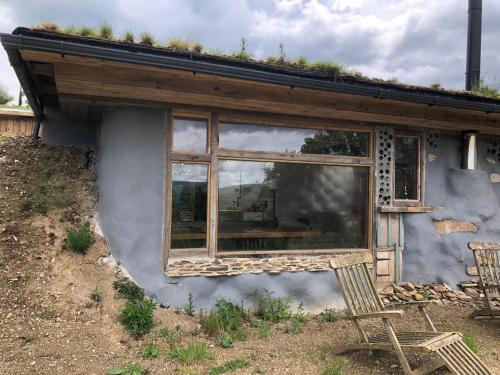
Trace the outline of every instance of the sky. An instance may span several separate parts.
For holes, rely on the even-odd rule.
[[[467,0],[229,0],[84,0],[0,0],[0,32],[8,33],[18,26],[31,26],[41,22],[54,22],[62,26],[98,26],[104,23],[112,24],[116,35],[130,29],[137,35],[145,31],[151,32],[159,42],[176,37],[200,42],[208,49],[217,49],[229,53],[239,50],[242,36],[247,40],[247,49],[257,58],[278,54],[279,44],[283,43],[286,55],[290,58],[304,56],[311,60],[333,60],[368,76],[387,79],[396,78],[401,82],[422,85],[438,83],[448,88],[462,89],[464,85],[467,21]],[[496,87],[500,85],[500,0],[483,0],[482,76]],[[13,96],[19,91],[19,84],[4,51],[0,47],[0,81]]]

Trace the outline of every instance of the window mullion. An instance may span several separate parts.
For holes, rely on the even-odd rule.
[[[210,166],[210,177],[209,200],[209,235],[208,250],[209,256],[215,256],[217,245],[217,229],[218,207],[217,200],[218,202],[218,185],[219,171],[218,152],[219,126],[218,113],[214,112],[211,117],[210,126],[210,152],[211,150],[210,159],[211,159]]]

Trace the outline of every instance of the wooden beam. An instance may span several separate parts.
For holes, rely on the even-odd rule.
[[[182,90],[190,87],[185,81],[179,87],[175,82],[181,80],[195,77],[198,82],[210,80],[220,85],[214,85],[212,95],[218,95],[226,86],[248,84],[254,88],[274,95],[276,90],[284,89],[305,95],[306,100],[310,99],[311,95],[317,95],[320,100],[333,100],[333,105],[339,108],[368,113],[377,113],[388,114],[395,117],[411,117],[429,120],[428,125],[435,127],[439,126],[439,122],[452,124],[456,122],[463,124],[458,130],[463,130],[467,128],[491,127],[495,128],[500,125],[500,114],[486,114],[482,112],[439,106],[430,107],[422,104],[391,100],[386,100],[357,95],[339,93],[327,91],[297,88],[293,89],[287,86],[230,78],[199,73],[195,75],[191,72],[133,64],[120,63],[111,61],[104,61],[67,55],[63,57],[57,54],[25,50],[22,50],[22,54],[25,59],[33,61],[44,61],[53,63],[80,64],[90,69],[100,70],[108,68],[115,72],[129,69],[133,70],[133,74],[128,74],[127,77],[142,80],[144,79],[143,75],[149,76],[149,83],[158,83],[162,74],[168,74],[174,81],[163,81],[168,87]],[[248,91],[242,88],[230,91],[237,94],[244,94]],[[282,99],[288,97],[281,92],[277,96]]]
[[[52,64],[48,63],[31,62],[30,65],[30,69],[33,74],[38,75],[54,77],[54,69]]]

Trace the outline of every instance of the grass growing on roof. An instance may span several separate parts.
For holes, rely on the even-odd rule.
[[[61,32],[60,26],[55,23],[49,22],[43,22],[33,26],[34,31],[35,30],[40,30],[56,32]]]
[[[135,37],[133,32],[129,30],[124,32],[121,38],[121,41],[128,43],[135,43]]]
[[[98,37],[98,33],[94,28],[86,26],[82,26],[76,31],[76,35],[78,35],[84,37],[94,37],[94,38]]]
[[[140,34],[139,44],[141,44],[152,47],[156,46],[157,44],[156,40],[154,38],[151,33],[150,33],[145,32]]]
[[[110,40],[113,40],[114,38],[113,33],[112,26],[106,23],[103,23],[99,28],[99,37]]]

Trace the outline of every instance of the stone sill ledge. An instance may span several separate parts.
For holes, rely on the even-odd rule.
[[[378,207],[379,211],[383,213],[421,213],[432,212],[437,211],[442,209],[443,207],[434,206],[430,207],[405,206],[399,206],[387,207],[381,206],[383,207]]]
[[[185,259],[174,260],[167,265],[166,274],[170,277],[203,276],[213,277],[226,276],[232,276],[244,274],[254,274],[267,273],[276,275],[285,272],[325,272],[331,270],[329,260],[336,255],[311,255],[307,256],[281,256],[260,258],[242,257],[218,258],[203,258]]]

